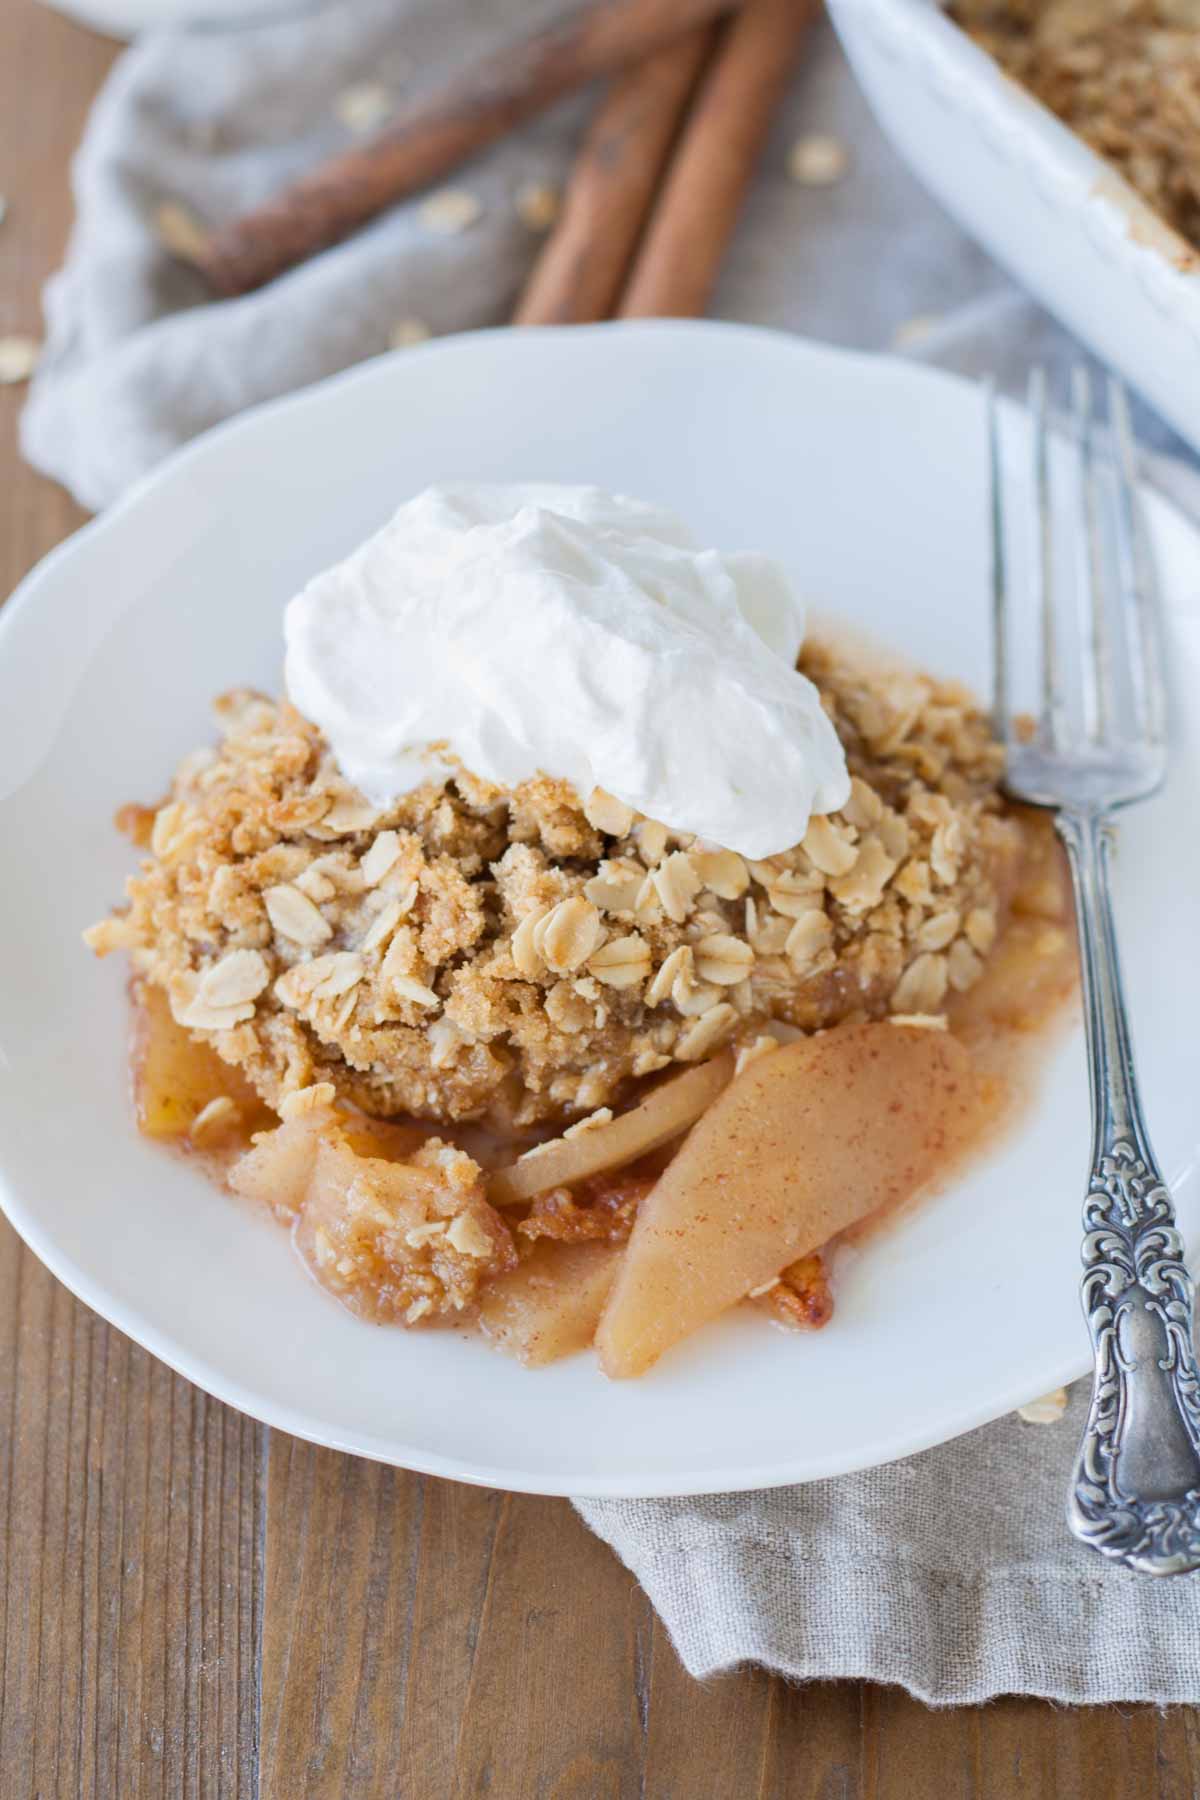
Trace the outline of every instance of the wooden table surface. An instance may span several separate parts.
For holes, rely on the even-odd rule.
[[[833,1800],[1075,1799],[1185,1800],[1200,1793],[1200,1732],[1193,1708],[1057,1709],[1021,1698],[935,1714],[898,1691],[850,1682],[794,1688],[754,1670],[701,1686],[685,1675],[639,1587],[564,1502],[472,1489],[324,1452],[260,1426],[205,1397],[77,1303],[0,1222],[0,1795],[5,1800],[159,1796],[440,1800],[444,1796],[737,1800],[754,1795]],[[0,332],[40,332],[40,287],[60,257],[70,216],[68,162],[90,100],[114,57],[115,47],[28,0],[0,3],[0,188],[10,207],[0,231]],[[18,461],[19,388],[0,393],[0,594],[83,519],[69,498]]]

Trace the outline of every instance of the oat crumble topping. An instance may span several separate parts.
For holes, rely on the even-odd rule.
[[[129,907],[88,934],[97,952],[130,949],[139,975],[166,990],[175,1018],[245,1072],[266,1101],[286,1117],[314,1090],[369,1113],[535,1125],[620,1104],[626,1084],[674,1064],[701,1061],[725,1043],[761,1053],[764,1024],[776,1019],[810,1031],[858,1016],[940,1018],[948,997],[976,981],[1005,912],[1022,851],[1021,826],[997,793],[1002,754],[983,716],[962,689],[911,673],[875,674],[829,649],[808,647],[800,665],[817,684],[847,753],[853,792],[842,812],[814,819],[801,846],[758,863],[667,829],[600,793],[585,797],[545,776],[507,792],[460,771],[377,812],[343,781],[320,734],[288,705],[240,690],[219,702],[220,744],[187,757],[159,809],[128,809],[125,822],[149,853],[128,884]]]
[[[953,0],[949,14],[1004,68],[1119,171],[1168,224],[1200,248],[1200,0],[969,0]]]

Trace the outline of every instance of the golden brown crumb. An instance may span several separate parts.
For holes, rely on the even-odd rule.
[[[626,1084],[675,1062],[698,1061],[726,1042],[751,1044],[771,1018],[811,1031],[853,1016],[941,1012],[948,996],[972,981],[1006,908],[1022,854],[1022,828],[998,796],[1001,753],[980,713],[961,689],[910,673],[873,674],[827,649],[808,648],[801,664],[820,689],[846,751],[854,789],[842,812],[813,820],[802,845],[758,863],[696,840],[544,776],[508,792],[462,772],[377,812],[343,782],[321,735],[288,705],[239,691],[219,703],[222,742],[185,760],[150,830],[149,855],[129,884],[129,911],[92,934],[95,949],[131,948],[137,971],[167,993],[175,1016],[247,1075],[271,1106],[321,1082],[368,1114],[536,1123],[619,1104]]]
[[[119,808],[114,818],[114,826],[138,849],[149,849],[155,816],[155,809],[135,803],[130,803]]]
[[[800,1259],[783,1270],[778,1279],[761,1297],[762,1303],[778,1321],[794,1329],[820,1329],[829,1322],[834,1310],[833,1296],[822,1255],[818,1251]]]
[[[601,1240],[617,1244],[628,1240],[640,1205],[657,1181],[657,1173],[640,1173],[636,1165],[580,1182],[574,1188],[558,1187],[536,1196],[526,1217],[514,1227],[519,1238],[530,1240],[545,1238],[567,1243]]]

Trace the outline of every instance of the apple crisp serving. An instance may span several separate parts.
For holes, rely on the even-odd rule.
[[[609,1107],[635,1079],[755,1037],[772,1018],[811,1031],[853,1015],[938,1014],[948,993],[973,984],[1006,910],[1021,846],[1020,829],[997,795],[1000,753],[983,717],[961,691],[917,676],[873,681],[844,660],[811,648],[802,665],[818,685],[847,752],[854,792],[843,812],[813,819],[801,846],[761,863],[675,835],[598,792],[581,801],[565,784],[543,778],[506,793],[461,771],[449,784],[424,786],[378,814],[342,782],[319,735],[288,705],[243,692],[220,701],[221,745],[185,761],[165,805],[140,817],[151,856],[129,883],[129,909],[90,933],[95,950],[130,949],[140,975],[167,993],[175,1018],[244,1072],[270,1106],[317,1082],[368,1113],[534,1125]]]
[[[760,862],[668,829],[597,790],[584,797],[547,776],[504,790],[460,768],[377,810],[344,781],[322,735],[289,704],[241,691],[219,701],[220,744],[186,758],[161,806],[126,808],[122,822],[147,855],[128,883],[128,906],[86,934],[96,952],[129,951],[142,1025],[138,1091],[143,1129],[214,1152],[232,1189],[274,1207],[321,1284],[368,1318],[411,1325],[471,1319],[529,1363],[590,1344],[611,1292],[636,1317],[667,1279],[652,1254],[656,1218],[668,1237],[688,1179],[714,1182],[747,1105],[780,1119],[788,1156],[773,1171],[753,1152],[754,1197],[724,1229],[722,1280],[705,1288],[676,1246],[668,1260],[684,1295],[657,1309],[676,1326],[625,1341],[609,1316],[598,1340],[610,1373],[635,1373],[704,1316],[747,1295],[791,1325],[823,1325],[832,1310],[821,1245],[856,1217],[922,1184],[961,1134],[954,1121],[978,1088],[947,1022],[1009,937],[1014,898],[1045,865],[1045,833],[1001,799],[1001,749],[965,691],[919,674],[877,671],[845,652],[809,644],[800,658],[844,747],[853,787],[841,811],[813,818],[801,845]],[[813,1188],[817,1237],[754,1226],[754,1207],[829,1170],[840,1122],[857,1161],[836,1206]]]
[[[953,0],[949,13],[998,63],[1122,174],[1169,226],[1200,248],[1200,3],[1192,0]]]

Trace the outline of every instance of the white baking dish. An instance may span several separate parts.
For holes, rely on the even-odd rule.
[[[128,40],[156,28],[190,25],[229,25],[259,23],[286,12],[302,10],[307,0],[48,0],[57,10],[106,35]]]
[[[1194,447],[1200,450],[1200,254],[1166,226],[1118,175],[1010,78],[929,0],[827,0],[844,49],[884,130],[913,169],[957,219],[1104,360],[1121,371]]]

